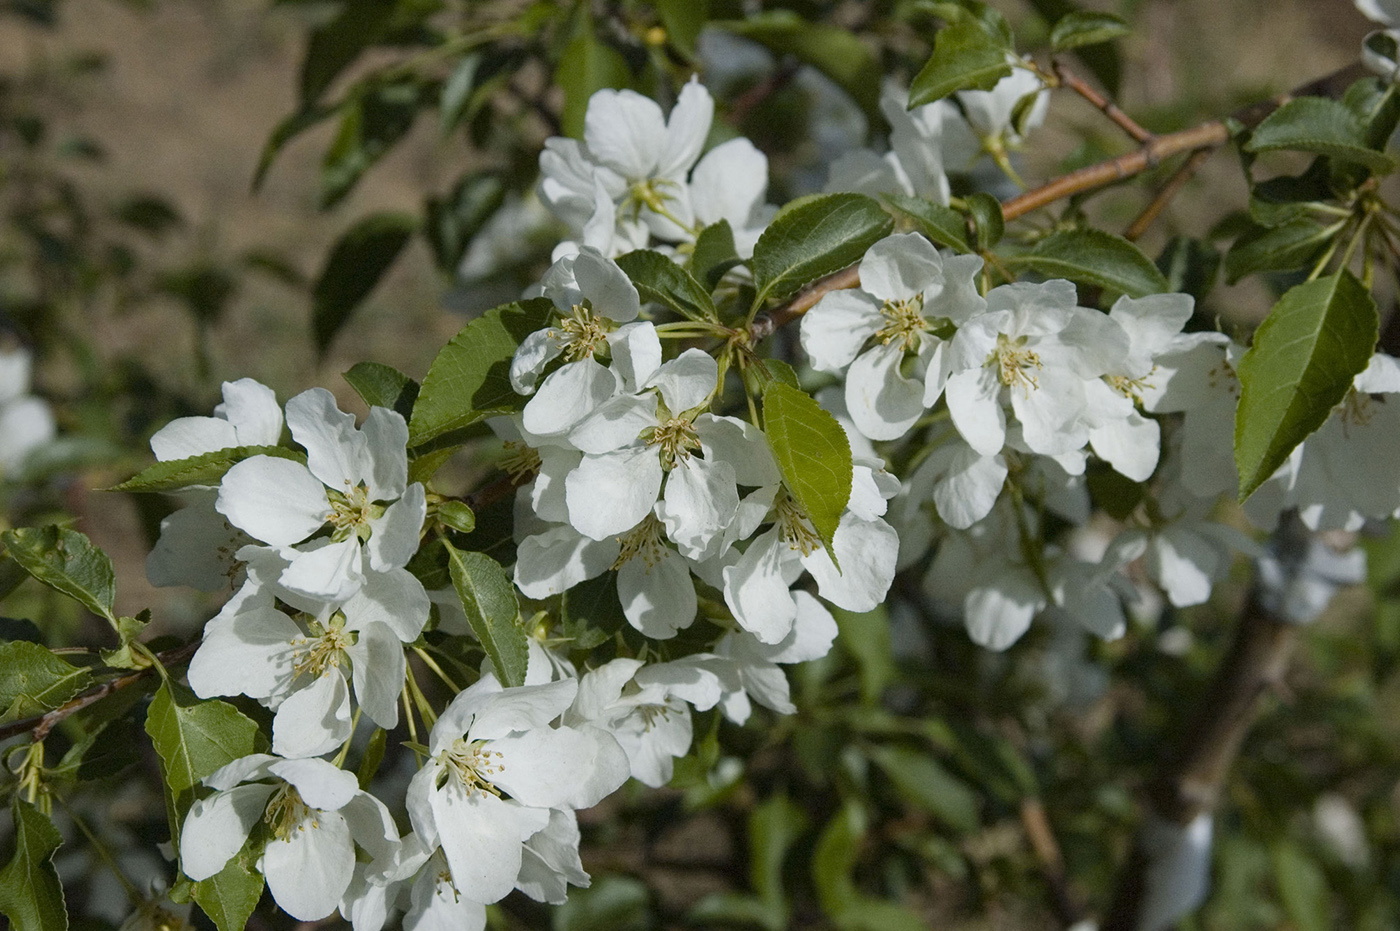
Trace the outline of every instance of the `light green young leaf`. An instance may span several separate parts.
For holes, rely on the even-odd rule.
[[[625,88],[631,83],[631,73],[626,61],[618,51],[600,40],[594,35],[590,24],[585,23],[578,35],[569,44],[560,58],[553,82],[564,91],[564,103],[560,124],[566,136],[582,139],[588,101],[596,91],[607,88]]]
[[[487,417],[519,410],[527,399],[515,393],[509,379],[509,366],[517,347],[526,336],[545,325],[554,307],[547,299],[536,299],[497,307],[468,324],[438,353],[424,379],[409,422],[410,446],[417,446],[448,432],[468,427]]]
[[[1339,101],[1317,97],[1298,97],[1280,106],[1255,128],[1244,148],[1249,152],[1288,150],[1311,152],[1360,165],[1379,174],[1386,174],[1394,170],[1397,164],[1395,157],[1367,146],[1366,130],[1354,113]]]
[[[74,696],[87,685],[90,677],[87,670],[68,663],[39,644],[22,641],[0,643],[0,723],[50,711]]]
[[[68,923],[64,893],[52,860],[54,852],[63,843],[61,835],[48,818],[17,794],[12,799],[11,810],[14,822],[15,854],[6,866],[0,870],[0,914],[8,918],[14,931],[66,931]]]
[[[688,272],[669,258],[654,250],[637,250],[618,257],[616,261],[637,289],[642,300],[659,303],[691,320],[715,322],[718,318],[710,293]]]
[[[774,378],[765,388],[763,396],[763,413],[765,433],[789,493],[805,512],[835,562],[832,540],[851,493],[853,474],[852,454],[847,436],[837,420],[805,392]]]
[[[1343,221],[1327,227],[1307,217],[1299,217],[1272,228],[1259,227],[1246,232],[1233,243],[1224,259],[1227,281],[1232,284],[1247,275],[1261,271],[1288,270],[1302,267],[1313,262],[1326,245],[1343,228]]]
[[[1146,257],[1136,245],[1118,236],[1096,229],[1079,229],[1055,233],[1039,241],[1029,253],[1003,258],[1003,263],[1010,269],[1029,269],[1049,277],[1061,277],[1094,285],[1134,297],[1163,292],[1167,289],[1166,279],[1152,261]]]
[[[252,456],[265,455],[306,463],[305,454],[297,450],[276,446],[233,447],[183,459],[157,462],[126,481],[106,490],[144,493],[175,491],[195,485],[217,486],[224,475],[234,464]]]
[[[972,252],[967,237],[967,223],[965,217],[950,208],[921,199],[900,194],[881,195],[887,205],[912,221],[915,228],[935,243],[952,248],[961,253]]]
[[[1124,36],[1130,31],[1128,25],[1120,18],[1111,14],[1093,11],[1074,11],[1057,20],[1051,31],[1050,40],[1053,51],[1059,52],[1083,46],[1106,42]]]
[[[994,35],[973,17],[963,17],[941,29],[936,35],[933,55],[912,82],[908,104],[911,109],[939,100],[957,91],[970,89],[991,90],[1001,78],[1010,75],[1012,50],[1001,34]]]
[[[1376,303],[1370,293],[1349,271],[1345,271],[1296,286],[1284,294],[1255,333],[1252,345],[1236,369],[1242,389],[1235,422],[1235,458],[1240,477],[1240,501],[1247,498],[1283,463],[1296,446],[1325,423],[1334,407],[1345,399],[1355,376],[1366,368],[1375,347],[1379,327]]]
[[[528,661],[528,636],[518,622],[519,607],[513,585],[500,565],[484,554],[459,550],[445,542],[452,581],[472,630],[490,658],[503,685],[510,687],[524,684]]]
[[[838,270],[859,260],[870,246],[890,232],[894,222],[874,199],[864,195],[845,193],[817,196],[779,214],[761,236],[756,245],[752,264],[757,292],[754,307],[761,306],[765,300],[783,298],[815,279]]]
[[[901,796],[910,803],[933,815],[959,833],[970,834],[979,828],[978,800],[976,792],[963,781],[949,772],[928,754],[905,746],[885,745],[871,749],[870,757],[889,778]]]
[[[21,528],[5,531],[0,537],[10,556],[40,582],[77,600],[94,612],[114,623],[116,619],[112,610],[115,588],[114,572],[110,558],[80,532],[54,525],[39,528]]]
[[[220,931],[243,931],[263,892],[264,876],[254,867],[261,854],[261,845],[251,838],[237,854],[231,858],[219,873],[195,883],[192,888],[193,898]]]
[[[404,213],[375,213],[361,219],[341,236],[333,248],[313,288],[313,331],[318,351],[324,351],[352,313],[376,286],[418,227],[418,218]]]
[[[419,385],[406,375],[390,366],[375,362],[360,362],[344,373],[343,377],[367,405],[384,407],[396,411],[407,420],[411,415],[419,390]]]

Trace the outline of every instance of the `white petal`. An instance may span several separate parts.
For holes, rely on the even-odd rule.
[[[514,577],[515,584],[526,597],[539,600],[563,592],[577,584],[607,571],[619,555],[619,543],[615,537],[608,537],[600,541],[591,540],[569,526],[561,526],[527,538],[518,546]]]
[[[422,527],[426,517],[425,489],[421,483],[415,482],[404,491],[403,496],[389,506],[381,517],[369,520],[371,534],[364,547],[371,570],[382,572],[403,567],[417,551]]]
[[[308,807],[334,812],[348,804],[358,791],[358,784],[354,774],[338,768],[328,761],[313,758],[278,760],[269,765],[268,771],[294,786]]]
[[[440,841],[458,891],[464,898],[488,904],[500,900],[513,889],[520,867],[523,842],[548,824],[548,812],[504,801],[488,793],[474,791],[469,796],[451,776],[446,786],[432,794],[432,807]]]
[[[1004,650],[1021,637],[1028,628],[1035,614],[1044,606],[1045,599],[1036,582],[1021,571],[1001,575],[997,579],[971,590],[964,602],[965,620],[969,634],[977,644],[993,650]]]
[[[629,530],[651,512],[660,491],[663,473],[656,449],[637,447],[584,458],[577,469],[566,478],[566,493],[571,525],[586,536],[597,541]]]
[[[625,754],[611,735],[597,727],[585,725],[579,727],[537,728],[491,741],[490,749],[503,755],[502,771],[493,778],[494,783],[523,804],[543,808],[585,808],[593,806],[622,785],[628,777],[630,768]]]
[[[699,156],[709,132],[714,110],[714,102],[706,88],[693,77],[682,89],[668,119],[665,138],[655,172],[661,177],[674,178],[689,170]]]
[[[283,424],[282,410],[272,389],[250,378],[243,378],[232,382],[223,382],[222,389],[223,403],[214,409],[216,414],[223,417],[236,428],[239,445],[277,445],[280,441]]]
[[[404,568],[382,572],[366,572],[365,581],[357,593],[342,606],[350,628],[359,630],[372,623],[383,623],[405,644],[417,639],[430,614],[431,602],[421,582]]]
[[[657,515],[666,527],[667,535],[688,558],[698,559],[708,552],[711,545],[734,521],[740,504],[733,469],[729,462],[692,458],[679,464],[670,472],[666,481],[664,499],[657,508]]]
[[[568,432],[569,442],[585,453],[594,454],[607,453],[636,442],[643,431],[657,426],[657,399],[653,393],[643,395],[619,394],[599,406]]]
[[[696,219],[707,226],[726,219],[735,230],[747,225],[756,208],[762,204],[766,196],[768,177],[767,157],[745,138],[736,138],[720,144],[706,154],[696,166],[691,178],[690,193]]]
[[[633,627],[653,639],[666,639],[674,636],[680,629],[688,627],[694,621],[697,609],[697,598],[685,560],[670,550],[665,548],[657,562],[652,565],[640,556],[629,560],[620,567],[617,578],[617,588],[624,614]]]
[[[817,549],[802,558],[802,563],[817,581],[819,595],[838,606],[854,612],[865,612],[873,609],[884,601],[894,576],[899,544],[897,533],[884,520],[865,521],[848,512],[841,520],[833,539],[833,548],[840,563],[839,572],[824,548]]]
[[[770,662],[783,664],[805,662],[821,658],[828,654],[838,633],[838,627],[829,610],[807,591],[797,590],[792,593],[796,607],[796,615],[792,631],[776,645],[761,648],[762,655]]]
[[[1197,534],[1174,528],[1170,528],[1151,541],[1145,561],[1148,573],[1163,589],[1174,606],[1182,607],[1204,603],[1210,596],[1215,574],[1221,560],[1221,555],[1217,548]]]
[[[331,512],[324,485],[303,466],[294,461],[266,456],[255,456],[237,463],[223,476],[215,508],[234,525],[257,539],[275,546],[290,545],[303,540],[324,525]]]
[[[640,297],[635,287],[616,262],[603,256],[595,250],[585,247],[576,258],[573,267],[574,274],[583,295],[590,303],[595,313],[620,323],[626,323],[636,319],[640,312]]]
[[[330,601],[347,600],[363,583],[362,553],[358,539],[353,536],[344,541],[320,546],[314,549],[290,550],[291,563],[278,579],[279,583],[294,593]]]
[[[1158,462],[1160,446],[1160,427],[1156,421],[1146,418],[1134,411],[1124,420],[1090,431],[1089,440],[1095,453],[1110,464],[1117,471],[1133,481],[1143,482],[1150,478]]]
[[[801,344],[813,367],[823,371],[836,373],[841,371],[856,358],[864,344],[883,324],[880,301],[859,289],[846,289],[828,293],[804,315],[800,328]]]
[[[341,492],[347,492],[365,480],[364,467],[367,460],[368,438],[356,429],[353,415],[340,411],[332,394],[323,388],[312,388],[290,399],[287,404],[287,423],[296,442],[307,449],[309,471],[327,486]]]
[[[360,430],[366,439],[365,460],[361,466],[370,501],[391,501],[402,496],[407,485],[407,459],[408,427],[402,415],[386,408],[374,406]]]
[[[714,357],[700,349],[688,349],[675,359],[662,365],[658,371],[648,382],[648,386],[658,387],[669,410],[675,415],[699,406],[715,391],[718,377],[718,364]]]
[[[753,541],[736,563],[723,571],[723,590],[725,601],[741,626],[765,643],[778,643],[788,635],[796,616],[796,608],[790,590],[792,567],[799,564],[794,551],[781,540],[779,529],[775,527]]]
[[[943,264],[936,248],[924,237],[916,233],[891,235],[873,244],[860,263],[860,289],[883,301],[910,301],[935,284],[941,284]]]
[[[666,137],[666,128],[660,107],[648,98],[629,90],[620,91],[606,89],[595,92],[590,98],[585,116],[584,142],[589,154],[630,180],[644,179],[652,174],[657,166]]]
[[[523,412],[523,426],[528,432],[542,436],[563,434],[614,394],[617,384],[615,374],[590,357],[566,364],[546,377],[535,396],[526,405]]]
[[[309,686],[294,693],[281,704],[274,719],[272,748],[274,753],[288,758],[318,756],[337,748],[350,736],[350,695],[344,676],[332,667]]]
[[[614,369],[622,374],[624,390],[636,391],[652,377],[661,364],[662,354],[660,339],[653,324],[647,321],[626,324],[607,335]]]
[[[1003,487],[1008,471],[1006,461],[1001,455],[983,456],[965,444],[952,441],[936,448],[920,468],[934,484],[933,498],[940,517],[955,529],[967,529],[990,513]]]
[[[762,431],[752,423],[732,417],[716,416],[706,413],[697,417],[694,424],[706,459],[731,463],[734,470],[736,483],[743,486],[756,487],[777,485],[781,477],[766,438]]]
[[[354,845],[344,819],[336,812],[320,812],[313,823],[304,823],[284,839],[270,839],[263,853],[263,868],[270,891],[280,907],[290,915],[302,921],[315,921],[332,915],[349,885],[355,864]]]
[[[958,372],[949,378],[945,392],[946,402],[954,425],[967,443],[980,454],[990,457],[1000,453],[1005,443],[1005,414],[999,401],[1000,383],[995,372],[988,368],[977,368]]]
[[[894,440],[904,435],[923,414],[924,386],[921,381],[905,378],[899,370],[905,353],[898,341],[883,345],[878,345],[857,358],[847,372],[846,399],[848,411],[857,429],[872,440]]]
[[[188,667],[188,683],[199,697],[244,694],[254,698],[266,698],[278,692],[291,679],[294,656],[292,641],[303,636],[300,628],[282,612],[269,608],[253,608],[210,621],[206,627],[203,641]]]
[[[444,714],[441,725],[446,732],[457,734],[468,732],[471,740],[493,739],[503,737],[514,731],[526,731],[541,728],[559,716],[572,704],[577,694],[577,680],[565,679],[545,684],[502,689],[493,692],[487,689],[471,695],[471,688],[458,695]],[[465,719],[468,726],[462,729],[459,723]]]
[[[194,416],[179,418],[171,421],[153,435],[150,441],[151,449],[159,461],[178,460],[241,445],[235,427],[221,418]],[[7,435],[7,443],[11,441]]]
[[[522,340],[513,357],[509,372],[509,376],[512,386],[517,393],[524,395],[533,393],[538,378],[548,364],[562,352],[566,344],[554,329],[546,328],[531,333]]]
[[[355,698],[362,709],[376,724],[390,730],[398,724],[398,700],[405,681],[405,660],[402,643],[387,625],[380,623],[370,623],[359,630],[357,643],[348,649],[352,662],[352,675]]]
[[[276,790],[272,785],[253,784],[235,787],[195,802],[186,819],[181,832],[180,851],[181,869],[196,882],[217,874],[243,846],[254,826],[262,819],[268,798]]]

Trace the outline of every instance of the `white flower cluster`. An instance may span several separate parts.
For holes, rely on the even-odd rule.
[[[0,480],[21,466],[32,452],[50,442],[56,435],[56,423],[52,412],[46,401],[30,393],[32,365],[32,358],[29,352],[21,347],[5,348],[0,345]]]

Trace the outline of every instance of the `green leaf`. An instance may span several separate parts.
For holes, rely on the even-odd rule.
[[[964,253],[973,251],[967,239],[967,223],[965,217],[950,208],[915,197],[899,194],[888,194],[881,197],[888,206],[913,221],[914,228],[937,244],[949,247]]]
[[[1395,157],[1368,147],[1365,128],[1350,109],[1338,101],[1317,97],[1299,97],[1285,103],[1268,116],[1253,132],[1243,148],[1249,152],[1288,150],[1311,152],[1338,160],[1357,164],[1379,174],[1390,173],[1398,165]]]
[[[115,588],[114,572],[110,558],[80,532],[54,525],[41,528],[21,528],[5,531],[0,537],[10,556],[40,582],[75,599],[97,614],[115,624],[116,619],[112,610]]]
[[[29,574],[11,557],[4,550],[0,548],[0,600],[2,600],[14,591],[25,580],[29,578]],[[4,632],[0,630],[0,637],[9,637]]]
[[[354,310],[375,287],[417,228],[417,219],[407,214],[393,213],[376,213],[361,219],[336,242],[313,289],[313,330],[318,351],[323,352]]]
[[[264,455],[306,463],[305,454],[287,447],[271,446],[248,446],[230,448],[183,459],[157,462],[126,481],[106,490],[112,491],[133,492],[158,492],[175,491],[194,485],[217,486],[225,473],[236,463],[253,456]]]
[[[1050,39],[1052,49],[1057,52],[1088,45],[1103,43],[1126,35],[1130,30],[1127,24],[1119,17],[1104,12],[1075,11],[1059,19],[1051,30]]]
[[[443,85],[439,97],[439,125],[443,135],[448,135],[454,130],[460,121],[470,101],[476,82],[476,76],[482,61],[482,55],[478,52],[472,52],[462,57]]]
[[[1290,925],[1298,931],[1326,931],[1334,927],[1328,879],[1318,863],[1307,855],[1294,843],[1284,840],[1274,846],[1272,859],[1275,883],[1290,920]]]
[[[566,591],[561,600],[561,637],[568,640],[570,650],[590,650],[608,640],[627,623],[617,592],[615,573],[606,572],[596,578],[584,581]]]
[[[1235,422],[1235,458],[1240,477],[1240,500],[1244,500],[1280,466],[1296,446],[1325,423],[1334,407],[1345,399],[1355,376],[1367,367],[1377,340],[1379,326],[1376,303],[1368,290],[1347,270],[1299,285],[1286,292],[1254,334],[1253,342],[1236,369],[1242,389]]]
[[[426,205],[425,232],[438,266],[444,272],[455,274],[471,242],[505,201],[507,189],[498,171],[483,171],[465,175],[444,198],[428,198]]]
[[[62,843],[61,835],[48,818],[17,794],[13,798],[11,808],[14,824],[15,855],[0,872],[0,914],[8,918],[14,931],[66,931],[68,924],[64,894],[57,872],[52,862],[53,853]]]
[[[974,192],[964,200],[973,221],[977,250],[984,251],[992,249],[1004,235],[1005,223],[1000,203],[994,196],[984,192]]]
[[[526,399],[515,392],[509,380],[509,366],[517,347],[526,336],[545,325],[554,308],[546,298],[502,305],[468,324],[438,353],[423,381],[410,421],[410,445],[416,446],[448,432],[468,427],[487,417],[521,409]]]
[[[1191,294],[1199,304],[1214,286],[1221,260],[1220,252],[1207,242],[1184,236],[1177,236],[1168,241],[1156,263],[1168,282],[1168,291]]]
[[[1029,253],[1004,258],[1003,262],[1008,268],[1033,270],[1047,277],[1062,277],[1137,297],[1166,291],[1167,283],[1163,275],[1136,245],[1118,236],[1097,229],[1080,229],[1055,233],[1039,241]]]
[[[861,699],[864,704],[874,706],[879,704],[886,687],[895,680],[897,672],[893,657],[887,609],[882,605],[869,612],[859,614],[833,606],[831,610],[839,629],[838,642],[855,660],[860,680]]]
[[[300,78],[300,93],[303,107],[314,104],[339,74],[360,55],[362,51],[382,38],[395,11],[396,4],[387,0],[348,0],[334,19],[312,33],[302,64]]]
[[[1327,227],[1303,216],[1271,228],[1259,227],[1251,229],[1234,242],[1225,257],[1226,280],[1232,284],[1245,276],[1256,272],[1288,270],[1300,268],[1315,261],[1325,247],[1345,225],[1344,220]]]
[[[812,21],[791,10],[778,9],[766,11],[745,19],[716,22],[713,26],[763,45],[778,56],[789,56],[818,70],[845,91],[866,114],[873,117],[878,114],[881,74],[880,64],[869,46],[854,32],[834,25]]]
[[[160,759],[167,786],[178,793],[191,788],[225,764],[254,752],[255,724],[231,705],[219,700],[200,700],[187,688],[176,683],[164,682],[154,697],[147,714],[146,730]]]
[[[970,835],[979,828],[978,794],[964,782],[950,773],[927,753],[902,746],[887,745],[873,748],[869,756],[885,773],[905,800],[935,816],[957,832]]]
[[[614,874],[595,876],[591,887],[570,890],[566,902],[553,910],[552,931],[649,931],[657,925],[651,909],[651,895],[646,884],[630,876]]]
[[[452,581],[472,630],[490,658],[502,683],[509,688],[524,684],[528,661],[528,643],[526,633],[518,622],[519,608],[514,587],[502,567],[485,554],[459,550],[445,543]]]
[[[814,197],[778,215],[757,241],[752,264],[757,292],[753,306],[761,306],[765,300],[783,298],[814,280],[858,261],[870,246],[890,232],[893,225],[891,217],[870,197],[858,194],[832,194]]]
[[[596,91],[607,88],[625,88],[631,83],[631,74],[626,61],[618,51],[595,37],[590,26],[586,27],[569,43],[559,61],[553,82],[564,91],[564,104],[560,119],[563,132],[570,137],[582,140],[587,102]]]
[[[1012,50],[1001,35],[993,36],[979,21],[966,16],[946,26],[937,33],[933,55],[912,82],[908,106],[912,108],[934,102],[957,91],[970,89],[991,90],[999,80],[1011,73],[1010,57]]]
[[[143,609],[136,617],[128,616],[119,617],[114,625],[119,637],[119,648],[114,650],[101,650],[100,654],[104,663],[110,667],[120,669],[135,669],[144,668],[150,664],[148,658],[132,647],[150,623],[151,617],[150,609]]]
[[[694,277],[711,290],[717,286],[725,273],[742,262],[737,253],[731,227],[727,220],[722,219],[702,229],[698,236],[691,258],[691,270]]]
[[[783,864],[788,852],[806,828],[807,820],[804,810],[796,805],[783,792],[772,796],[754,808],[749,818],[748,826],[750,883],[761,899],[775,912],[784,917],[777,927],[786,927],[787,906],[782,883]]]
[[[835,562],[832,540],[851,493],[853,472],[852,454],[847,436],[837,420],[805,392],[774,378],[765,388],[763,399],[764,427],[768,442],[778,464],[788,491],[805,512]]]
[[[470,533],[475,529],[475,516],[472,510],[465,502],[454,500],[443,501],[436,511],[437,519],[452,529],[465,534]]]
[[[695,55],[697,38],[709,19],[708,0],[657,0],[656,5],[657,9],[672,45],[688,56]]]
[[[616,261],[637,289],[643,301],[656,302],[691,320],[716,322],[718,317],[710,294],[690,273],[669,258],[654,250],[637,250],[618,257]]]
[[[862,808],[848,801],[826,825],[819,836],[812,859],[812,874],[821,908],[828,915],[836,917],[856,905],[859,897],[852,875],[866,829],[866,818]]]
[[[382,728],[375,728],[368,742],[357,771],[357,782],[361,790],[367,791],[383,760],[387,746],[388,731]]]
[[[299,110],[283,119],[273,130],[263,148],[255,170],[251,186],[254,193],[260,189],[273,162],[287,143],[297,136],[340,112],[340,106],[317,106]]]
[[[264,876],[254,867],[262,853],[255,841],[250,839],[239,852],[229,860],[220,872],[193,885],[193,898],[220,931],[243,931],[263,892]]]
[[[52,710],[77,694],[89,683],[88,670],[71,665],[39,644],[20,641],[0,643],[0,722],[7,722]]]
[[[1335,196],[1330,181],[1327,159],[1318,157],[1301,176],[1277,176],[1255,184],[1251,191],[1249,207],[1250,218],[1262,226],[1273,227],[1308,214],[1312,204],[1333,200]]]
[[[342,375],[367,405],[383,407],[397,412],[407,420],[411,414],[419,392],[419,385],[406,375],[390,366],[375,362],[359,362]]]

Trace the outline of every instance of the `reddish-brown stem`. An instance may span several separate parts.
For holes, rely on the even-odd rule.
[[[67,717],[102,700],[112,694],[156,673],[156,667],[152,666],[111,680],[72,699],[47,713],[16,721],[0,727],[0,742],[27,732],[32,732],[32,741],[37,742],[43,740],[56,725]],[[157,658],[162,666],[177,666],[186,662],[194,655],[201,642],[197,640],[191,644],[158,653]]]
[[[1124,233],[1124,238],[1134,241],[1143,235],[1167,205],[1213,154],[1215,149],[1200,149],[1193,153],[1168,180]]]
[[[1109,119],[1138,143],[1146,144],[1154,138],[1154,134],[1144,128],[1130,117],[1114,103],[1077,75],[1059,59],[1052,62],[1053,71],[1061,86],[1071,89],[1102,112]]]
[[[857,287],[860,282],[858,265],[852,265],[819,279],[803,288],[786,301],[766,313],[757,316],[747,330],[751,344],[756,344],[782,327],[799,318],[826,295],[832,291]]]

